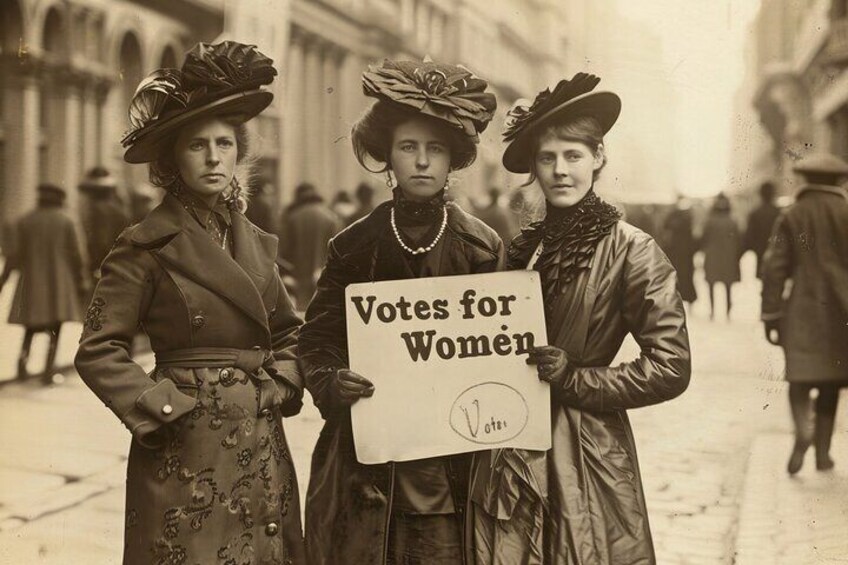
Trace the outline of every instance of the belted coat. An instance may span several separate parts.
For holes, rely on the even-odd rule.
[[[76,362],[81,378],[133,434],[128,464],[124,564],[248,562],[253,563],[304,563],[296,477],[282,426],[282,418],[300,412],[303,384],[294,358],[300,322],[276,270],[277,238],[256,228],[240,212],[231,212],[232,252],[222,249],[175,197],[169,194],[142,222],[124,230],[102,265],[102,275],[88,310]],[[157,358],[157,368],[149,375],[131,357],[131,342],[139,325],[147,334]],[[179,358],[183,363],[162,363]]]
[[[386,563],[389,524],[395,481],[394,463],[364,465],[357,461],[354,449],[349,407],[342,406],[334,398],[329,385],[336,369],[348,367],[344,291],[349,284],[414,277],[397,275],[408,269],[401,249],[394,237],[389,219],[392,203],[388,202],[380,205],[367,217],[351,225],[330,241],[327,263],[318,282],[316,294],[309,307],[298,345],[299,356],[307,386],[325,421],[313,454],[310,479],[306,502],[305,540],[310,565],[378,565]],[[503,265],[503,243],[493,230],[452,203],[447,203],[447,227],[443,237],[431,253],[439,255],[436,276],[495,272]],[[447,457],[446,472],[458,518],[463,524],[472,462],[469,454]]]

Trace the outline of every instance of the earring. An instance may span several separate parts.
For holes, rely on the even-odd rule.
[[[387,179],[386,182],[387,187],[391,189],[394,188],[394,181],[391,174],[391,170],[389,168],[386,172]]]

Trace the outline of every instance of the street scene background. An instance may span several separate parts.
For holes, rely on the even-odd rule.
[[[385,57],[442,59],[463,64],[489,81],[498,100],[498,115],[482,139],[477,163],[452,182],[450,196],[510,240],[519,228],[539,188],[502,169],[501,123],[510,105],[582,70],[600,75],[602,88],[620,93],[625,109],[606,142],[610,159],[597,191],[623,211],[626,220],[654,236],[670,256],[680,242],[669,220],[676,211],[686,212],[695,266],[688,315],[693,362],[692,384],[680,399],[631,412],[659,564],[815,564],[848,562],[848,415],[843,391],[832,447],[836,468],[817,473],[810,454],[801,473],[789,477],[785,467],[794,439],[781,349],[765,342],[755,252],[746,235],[764,183],[773,185],[777,207],[790,205],[800,184],[791,167],[811,147],[848,158],[848,1],[840,0],[179,0],[1,0],[0,5],[0,262],[6,266],[16,222],[35,207],[38,183],[51,182],[66,189],[66,210],[78,225],[84,253],[98,228],[93,195],[77,187],[90,169],[102,166],[117,183],[111,201],[128,223],[140,220],[163,196],[148,183],[145,166],[124,164],[119,140],[126,129],[126,107],[140,79],[157,67],[177,65],[194,42],[230,39],[256,44],[276,61],[275,104],[250,124],[258,155],[251,220],[286,241],[298,209],[318,208],[333,232],[390,194],[383,177],[363,172],[351,154],[349,128],[369,102],[361,93],[360,72]],[[49,334],[36,334],[22,375],[19,357],[25,328],[8,323],[19,273],[5,271],[0,308],[0,563],[117,563],[121,556],[128,432],[82,383],[71,367],[82,323],[65,322],[56,343],[55,365],[45,368]],[[321,419],[307,398],[303,413],[284,421],[303,498]],[[309,301],[317,263],[302,264],[299,253],[282,251],[279,261],[301,312]],[[720,284],[712,300],[704,269],[706,253],[720,253],[740,267],[740,282],[731,281],[732,311]],[[703,230],[716,202],[727,200],[738,238],[724,247],[709,246]],[[134,346],[136,360],[150,370],[154,358],[142,335]],[[326,249],[326,238],[317,236],[297,248]],[[617,360],[633,359],[639,348],[629,340]],[[90,279],[97,280],[97,265],[90,264]]]

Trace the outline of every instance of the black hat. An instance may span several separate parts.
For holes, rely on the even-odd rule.
[[[848,163],[844,160],[837,156],[826,152],[813,153],[801,159],[793,166],[793,170],[798,173],[805,173],[826,175],[839,176],[848,176]]]
[[[40,183],[37,188],[39,195],[39,202],[56,203],[63,203],[67,195],[65,189],[57,185],[49,183]]]
[[[271,83],[277,73],[272,60],[262,54],[253,46],[231,41],[214,44],[199,43],[187,54],[181,69],[157,69],[140,83],[130,104],[129,110],[130,130],[122,141],[125,150],[124,159],[130,163],[143,163],[158,159],[160,144],[171,136],[180,127],[193,120],[214,115],[239,115],[245,122],[257,115],[271,103],[274,94],[260,88]]]
[[[79,190],[92,194],[104,194],[114,191],[117,187],[117,182],[114,176],[105,168],[100,165],[89,170],[79,185]]]
[[[497,105],[494,95],[485,91],[488,86],[487,82],[475,76],[463,66],[437,63],[425,57],[425,61],[394,61],[386,59],[380,67],[373,65],[362,75],[363,89],[365,95],[397,104],[420,113],[443,121],[460,130],[475,143],[479,140],[478,134],[484,131],[491,120]]]
[[[530,173],[531,144],[535,141],[535,135],[552,122],[567,120],[586,116],[595,118],[599,123],[604,134],[609,131],[618,118],[621,110],[621,100],[615,93],[604,91],[591,92],[600,81],[598,77],[585,73],[578,73],[570,80],[561,80],[553,90],[547,89],[538,94],[532,104],[528,104],[526,100],[519,100],[508,113],[506,130],[504,134],[504,141],[508,142],[502,161],[506,169],[515,173]]]

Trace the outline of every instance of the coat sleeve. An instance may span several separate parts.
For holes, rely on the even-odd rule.
[[[119,238],[102,265],[102,274],[86,316],[83,334],[75,360],[76,369],[84,382],[118,417],[140,443],[148,447],[157,447],[153,433],[163,425],[174,421],[192,410],[197,402],[193,397],[179,391],[173,381],[167,378],[156,382],[147,375],[141,366],[132,360],[131,345],[140,324],[145,318],[153,294],[154,278],[158,265],[148,251],[134,246],[129,241],[127,229]]]
[[[632,361],[613,367],[580,367],[570,370],[564,379],[559,395],[564,404],[584,410],[605,411],[635,408],[659,403],[677,397],[688,387],[691,369],[689,342],[683,305],[677,290],[675,271],[653,239],[644,234],[630,242],[625,260],[621,290],[623,294],[622,315],[627,328],[640,347],[640,356]]]
[[[281,379],[296,392],[295,396],[287,400],[282,407],[283,416],[293,416],[301,411],[304,386],[304,382],[297,363],[297,353],[298,331],[302,321],[296,314],[290,298],[280,277],[277,272],[275,283],[277,287],[277,302],[270,320],[270,330],[277,377]]]
[[[785,215],[781,215],[775,223],[768,246],[763,258],[762,271],[763,288],[762,293],[761,320],[770,321],[782,318],[784,306],[783,294],[787,282],[791,277],[793,264],[792,241],[792,235]]]
[[[353,266],[346,263],[336,247],[335,240],[330,240],[327,262],[318,280],[315,294],[306,312],[306,322],[301,328],[298,344],[298,357],[305,380],[305,385],[325,419],[339,407],[335,402],[329,387],[337,369],[349,367],[347,340],[345,304],[345,288],[351,280]]]

